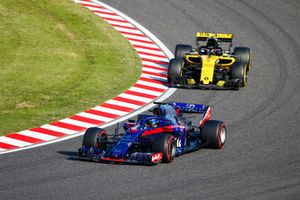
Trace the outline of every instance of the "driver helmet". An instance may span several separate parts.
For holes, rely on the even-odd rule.
[[[158,127],[159,123],[157,119],[153,118],[152,119],[148,119],[145,123],[145,126],[148,128],[154,128]]]
[[[207,48],[218,48],[219,46],[218,40],[215,38],[209,38],[208,37],[207,42],[206,44]]]

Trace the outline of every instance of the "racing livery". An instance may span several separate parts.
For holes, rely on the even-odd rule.
[[[130,120],[123,124],[124,133],[119,134],[118,126],[114,134],[109,134],[103,129],[95,127],[89,128],[84,134],[82,146],[79,150],[79,154],[80,158],[90,160],[102,162],[125,163],[155,164],[159,162],[172,162],[175,157],[204,147],[220,149],[224,146],[227,134],[225,124],[221,121],[211,120],[211,115],[212,109],[207,105],[174,102],[166,103],[160,103],[156,102],[157,106],[152,111],[152,115],[138,115],[137,120]],[[186,117],[186,113],[199,115],[199,124],[194,125],[192,121]]]
[[[175,52],[175,58],[170,61],[168,71],[168,81],[172,86],[192,88],[225,89],[238,89],[246,85],[248,73],[251,67],[251,62],[250,49],[247,47],[235,47],[233,51],[231,51],[233,34],[221,33],[216,33],[198,32],[196,35],[196,41],[197,47],[195,48],[189,45],[181,44],[176,45]],[[227,44],[228,48],[221,47]],[[203,46],[202,43],[207,42]]]

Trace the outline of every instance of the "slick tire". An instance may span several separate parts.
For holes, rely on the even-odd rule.
[[[105,130],[100,128],[94,127],[90,128],[88,128],[85,133],[83,138],[83,142],[82,144],[84,147],[95,148],[103,149],[104,150],[106,146],[107,136],[107,134]]]
[[[250,48],[244,47],[235,47],[233,53],[237,58],[239,62],[245,63],[247,67],[246,69],[247,73],[250,69],[251,67],[251,55]]]
[[[210,120],[207,120],[202,128],[202,140],[206,143],[208,148],[220,149],[223,148],[226,141],[227,133],[225,125],[222,121]]]
[[[168,82],[174,84],[180,84],[181,82],[181,76],[182,72],[183,60],[181,59],[171,59],[169,64],[168,71]]]
[[[238,79],[240,81],[240,85],[238,86],[244,87],[246,85],[247,81],[247,74],[246,67],[248,67],[244,64],[246,63],[240,62],[236,62],[232,65],[231,74],[231,79]]]
[[[176,44],[175,53],[175,58],[178,59],[183,59],[185,55],[185,54],[189,53],[192,49],[192,46],[191,45],[179,44],[177,46]]]
[[[176,141],[173,135],[169,134],[161,134],[157,135],[152,144],[151,150],[153,151],[151,152],[162,152],[162,162],[164,163],[168,163],[172,162],[175,157],[176,153]]]

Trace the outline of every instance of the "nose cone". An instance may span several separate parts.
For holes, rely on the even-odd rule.
[[[202,59],[202,67],[200,81],[201,82],[204,84],[209,84],[213,82],[214,71],[214,67],[216,62],[218,58],[217,56],[203,56]]]
[[[118,159],[123,158],[123,157],[127,151],[130,145],[131,144],[125,143],[120,143],[116,145],[113,149],[111,153],[110,157]]]

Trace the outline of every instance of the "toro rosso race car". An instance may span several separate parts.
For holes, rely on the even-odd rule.
[[[214,33],[198,32],[196,35],[196,39],[197,47],[195,48],[189,45],[180,44],[176,45],[175,54],[175,58],[170,61],[168,71],[168,82],[173,86],[179,87],[196,88],[221,89],[238,89],[246,85],[248,73],[251,67],[251,62],[250,49],[246,47],[235,47],[233,51],[231,51],[233,34],[219,33]],[[228,48],[222,48],[227,44]]]
[[[220,149],[224,146],[227,134],[225,125],[222,121],[210,120],[212,110],[208,105],[181,103],[173,103],[154,103],[158,106],[152,110],[153,115],[139,115],[136,121],[130,120],[122,125],[125,133],[119,134],[117,130],[114,134],[109,134],[103,129],[95,127],[89,128],[84,134],[82,146],[79,150],[79,154],[80,158],[100,162],[123,163],[146,164],[155,164],[159,162],[167,163],[172,162],[175,157],[185,153],[197,150],[204,147]],[[199,124],[193,125],[192,121],[184,116],[188,113],[199,115]]]

